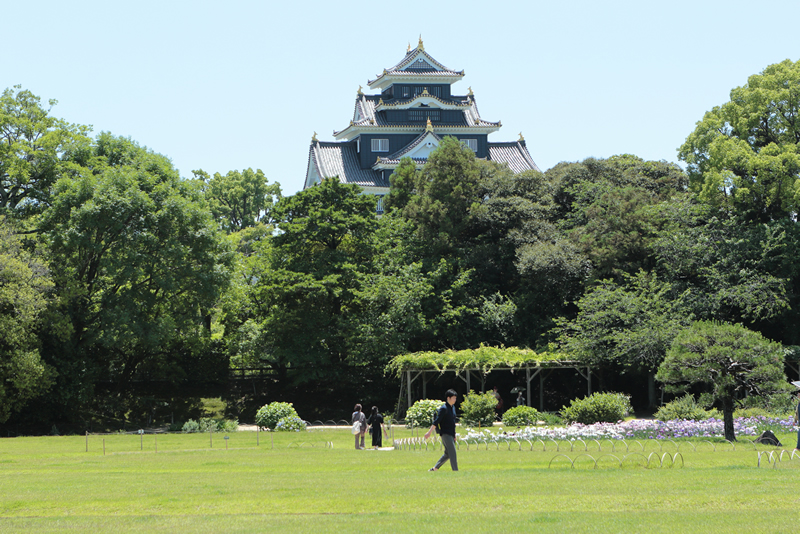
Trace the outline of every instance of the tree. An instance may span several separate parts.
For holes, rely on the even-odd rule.
[[[214,218],[223,230],[229,233],[252,227],[261,222],[268,224],[271,220],[270,212],[276,201],[281,198],[280,183],[269,184],[267,178],[261,170],[254,171],[249,168],[243,171],[230,171],[224,176],[216,172],[212,178],[201,170],[193,171],[196,176],[205,182],[205,196]]]
[[[359,273],[370,271],[374,247],[374,231],[377,223],[374,196],[362,194],[357,186],[343,184],[337,179],[326,179],[313,187],[281,199],[272,211],[277,227],[275,235],[253,244],[254,253],[246,260],[241,287],[242,297],[226,309],[226,331],[231,333],[230,349],[233,357],[251,358],[257,354],[260,360],[275,369],[281,378],[286,378],[290,369],[304,369],[304,373],[295,377],[299,382],[329,374],[339,364],[352,362],[348,346],[353,326],[349,319],[360,282]]]
[[[661,162],[645,161],[633,155],[621,155],[602,160],[590,158],[579,163],[562,163],[545,173],[554,186],[554,197],[558,206],[553,221],[584,256],[592,262],[594,278],[617,277],[623,272],[631,274],[640,269],[649,270],[653,264],[648,247],[658,229],[658,222],[651,207],[683,194],[685,190],[686,176],[677,165]]]
[[[759,74],[750,76],[746,85],[733,89],[730,94],[730,101],[707,112],[679,150],[679,158],[686,162],[692,190],[706,203],[725,212],[738,214],[748,220],[763,222],[791,217],[797,213],[800,206],[800,154],[797,147],[800,141],[800,62],[785,61],[771,65]]]
[[[401,159],[399,164],[390,177],[390,182],[391,186],[389,194],[385,197],[384,206],[386,212],[396,209],[402,210],[409,202],[415,191],[416,184],[418,179],[418,173],[416,164],[410,157],[405,157]]]
[[[683,391],[692,385],[703,385],[707,387],[715,404],[719,405],[723,413],[725,439],[736,441],[733,423],[733,414],[736,402],[743,395],[765,395],[785,391],[790,388],[783,370],[783,351],[781,345],[766,339],[758,333],[747,329],[742,326],[710,321],[698,321],[678,334],[659,369],[656,378],[667,385],[669,391]]]
[[[679,292],[690,291],[685,304],[697,319],[717,319],[729,322],[745,322],[753,324],[759,321],[771,321],[785,313],[789,306],[790,277],[795,275],[796,240],[794,223],[784,221],[765,224],[746,224],[734,217],[715,217],[713,208],[688,202],[663,206],[662,216],[667,222],[651,244],[659,273],[666,280],[672,282]]]
[[[403,209],[404,216],[414,221],[422,238],[431,245],[432,250],[446,253],[463,240],[472,220],[472,210],[480,201],[480,171],[473,151],[460,143],[456,138],[448,136],[444,138],[438,147],[430,155],[424,167],[416,176],[415,190],[416,194],[411,197]]]
[[[649,380],[649,399],[651,407],[655,405],[656,399],[653,377],[677,333],[691,322],[691,315],[686,311],[684,301],[686,294],[675,295],[671,285],[658,280],[655,275],[641,271],[633,275],[624,275],[622,284],[606,278],[591,288],[575,303],[579,311],[573,319],[559,318],[555,320],[557,340],[562,350],[601,369],[617,365],[634,372],[646,372]]]
[[[0,419],[0,423],[6,422],[11,414],[23,408],[28,401],[47,391],[53,381],[53,369],[43,362],[40,355],[37,335],[41,322],[41,316],[49,302],[53,285],[48,267],[43,260],[25,249],[19,237],[15,235],[13,227],[5,217],[0,216],[0,333]]]
[[[46,333],[44,357],[59,373],[52,400],[53,405],[70,411],[73,417],[78,410],[105,405],[101,411],[119,416],[126,412],[126,398],[134,378],[143,376],[177,383],[192,373],[194,364],[208,354],[210,312],[227,283],[230,253],[215,227],[196,184],[181,180],[169,160],[137,145],[129,139],[100,134],[90,154],[85,154],[86,173],[74,178],[61,178],[55,185],[51,207],[44,213],[40,228],[53,264],[58,299],[53,310],[68,317],[68,331]],[[99,398],[98,383],[112,384],[108,393]]]
[[[75,174],[78,170],[70,158],[73,153],[81,150],[90,144],[91,140],[87,136],[89,127],[69,124],[49,115],[50,111],[57,101],[50,100],[48,109],[43,108],[38,97],[18,86],[14,86],[14,90],[5,89],[0,97],[0,209],[20,214],[38,212],[49,203],[52,187],[59,178]]]

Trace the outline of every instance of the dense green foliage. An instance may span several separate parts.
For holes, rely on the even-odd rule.
[[[181,429],[183,433],[212,432],[234,432],[238,431],[238,421],[234,420],[230,420],[209,418],[201,418],[198,420],[190,419],[185,422]]]
[[[449,350],[441,352],[425,352],[399,355],[393,358],[386,368],[392,372],[398,374],[405,370],[416,369],[460,372],[466,369],[479,369],[485,374],[496,368],[523,368],[528,365],[534,366],[551,362],[562,362],[567,360],[566,355],[546,352],[538,353],[528,349],[522,349],[514,347],[490,347],[482,345],[475,349],[466,349],[458,351]]]
[[[616,422],[622,420],[632,412],[630,397],[621,393],[595,393],[585,398],[572,400],[569,406],[562,407],[561,414],[565,421],[586,424],[591,424],[601,422]]]
[[[25,250],[21,240],[14,232],[14,227],[4,216],[0,215],[0,333],[0,420],[4,423],[13,413],[23,408],[28,401],[47,391],[53,381],[53,369],[42,360],[39,348],[39,341],[36,334],[42,323],[42,314],[48,304],[53,284],[49,270],[43,259]]]
[[[443,401],[428,399],[422,399],[417,401],[407,410],[405,418],[407,426],[419,428],[427,428],[431,426],[435,415],[438,409],[443,405]]]
[[[761,73],[749,77],[746,85],[732,89],[730,101],[715,107],[705,115],[680,149],[680,157],[687,162],[692,187],[703,201],[719,209],[740,215],[749,220],[765,222],[793,217],[798,211],[800,196],[800,124],[797,120],[797,113],[800,108],[800,62],[785,61],[769,66]]]
[[[788,392],[794,389],[788,384],[783,368],[783,352],[780,345],[766,339],[760,334],[747,329],[742,326],[708,321],[698,321],[689,328],[679,333],[658,371],[657,378],[668,385],[669,390],[679,391],[689,386],[700,384],[707,386],[713,401],[722,411],[725,424],[725,437],[732,441],[736,439],[733,426],[733,414],[737,399],[747,394],[761,396],[783,391]]]
[[[502,421],[505,425],[519,427],[524,426],[535,425],[540,419],[540,414],[535,408],[528,406],[515,406],[504,412],[502,417]]]
[[[496,418],[495,409],[498,403],[497,399],[492,392],[480,393],[470,391],[465,396],[460,406],[461,424],[468,426],[492,426]]]
[[[679,151],[688,171],[668,162],[647,161],[630,154],[559,164],[545,172],[512,173],[507,166],[479,159],[455,138],[445,136],[424,165],[405,158],[394,171],[383,217],[375,217],[375,197],[333,178],[285,198],[267,171],[248,169],[181,177],[168,158],[130,140],[104,132],[91,139],[90,128],[57,120],[39,98],[18,86],[0,96],[0,393],[0,423],[46,430],[56,424],[71,430],[149,423],[160,409],[162,419],[190,397],[227,395],[229,416],[249,419],[266,400],[302,400],[306,387],[324,391],[336,403],[377,395],[383,407],[398,397],[389,385],[405,370],[521,369],[564,360],[591,366],[598,390],[632,393],[637,405],[657,406],[656,369],[662,382],[678,380],[663,365],[693,322],[715,320],[744,327],[784,346],[800,346],[800,227],[797,223],[800,165],[795,110],[800,108],[800,62],[772,65],[731,92],[731,100],[706,113]],[[342,407],[322,403],[302,410],[310,419],[337,417]],[[695,392],[724,398],[715,382],[694,376]],[[239,390],[227,381],[230,368],[259,383]],[[769,383],[785,379],[779,356]],[[750,387],[747,395],[767,395],[766,389]]]
[[[667,421],[679,419],[692,420],[702,420],[707,419],[711,414],[700,405],[692,394],[687,394],[661,406],[655,414],[656,418],[662,421]]]
[[[256,414],[255,423],[262,428],[267,428],[271,430],[275,430],[278,422],[286,418],[299,417],[296,411],[291,403],[279,402],[272,402],[260,408]]]

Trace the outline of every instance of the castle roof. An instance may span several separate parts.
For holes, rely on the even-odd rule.
[[[385,180],[382,174],[371,169],[361,169],[355,143],[315,141],[310,148],[306,188],[315,182],[308,178],[315,175],[320,179],[334,177],[338,177],[341,182],[355,184],[365,187],[389,188],[388,176]]]
[[[488,142],[489,160],[507,164],[514,173],[518,173],[530,170],[540,171],[527,149],[525,142],[522,140],[511,142]]]
[[[406,83],[418,80],[422,82],[439,83],[454,83],[464,77],[464,70],[456,71],[448,68],[437,61],[425,51],[421,37],[417,48],[408,50],[404,58],[391,68],[386,69],[374,79],[367,82],[369,87],[373,89],[382,89],[398,81]]]

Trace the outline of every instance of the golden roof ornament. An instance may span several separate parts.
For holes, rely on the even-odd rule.
[[[358,90],[357,94],[359,95],[363,95],[362,88],[362,87],[360,84]]]
[[[524,141],[524,138],[522,132],[520,132],[519,135],[519,141]]]
[[[422,38],[420,33],[418,46],[418,50],[423,51],[424,51],[424,47]]]
[[[410,53],[411,51],[411,46],[409,41],[407,49],[407,53]]]
[[[423,90],[422,95],[429,95],[429,94],[426,87]]]
[[[472,91],[471,85],[468,89],[468,96],[474,96],[473,89]]]
[[[317,132],[314,132],[313,136],[312,137],[312,143],[314,143],[318,142],[317,137]]]
[[[380,106],[384,104],[383,100],[381,99],[383,98],[379,98],[378,106]]]
[[[425,131],[427,132],[431,132],[433,131],[433,127],[431,122],[430,117],[428,117]]]
[[[379,155],[376,160],[375,164],[379,164],[381,161],[381,159]]]

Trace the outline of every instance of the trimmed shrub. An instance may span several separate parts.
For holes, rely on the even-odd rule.
[[[709,412],[699,405],[692,394],[687,394],[660,407],[656,413],[655,418],[661,421],[680,420],[704,420],[709,418]]]
[[[517,406],[506,411],[503,415],[502,421],[505,425],[518,427],[536,425],[540,418],[540,414],[535,408],[527,406]]]
[[[792,396],[784,393],[764,396],[752,395],[746,397],[740,401],[741,405],[741,409],[735,411],[735,416],[739,417],[738,413],[742,409],[757,408],[763,410],[766,414],[777,415],[793,415],[796,407],[796,402]]]
[[[217,419],[217,431],[229,433],[238,431],[239,427],[239,423],[237,419],[230,420],[228,419]]]
[[[288,416],[280,419],[277,423],[274,430],[277,431],[298,432],[306,430],[306,422],[296,416]]]
[[[426,428],[431,426],[434,417],[438,409],[443,403],[443,401],[428,399],[423,399],[415,402],[408,410],[406,414],[406,426],[410,428],[412,427],[421,427]]]
[[[199,419],[198,423],[199,427],[199,431],[202,432],[217,431],[218,426],[217,421],[212,418],[208,417],[204,417]]]
[[[461,417],[461,423],[470,426],[492,426],[496,417],[495,412],[495,408],[498,402],[493,393],[490,392],[481,394],[470,391],[466,396],[460,407]]]
[[[278,402],[274,402],[263,406],[258,411],[255,418],[255,422],[258,426],[272,430],[276,428],[278,421],[286,417],[299,417],[297,413],[293,407],[292,403]]]
[[[540,420],[544,421],[546,425],[550,426],[563,425],[563,420],[557,413],[549,412],[540,412],[539,416]]]
[[[190,419],[182,426],[182,432],[186,433],[207,432],[211,431],[216,432],[231,432],[238,431],[238,420],[231,420],[207,418],[201,418],[198,422]]]
[[[182,432],[187,433],[195,433],[199,431],[199,426],[198,422],[193,420],[194,419],[190,419],[185,422],[182,428]]]
[[[585,424],[591,424],[601,422],[619,422],[632,411],[629,396],[619,393],[608,393],[595,393],[588,397],[572,400],[570,407],[562,407],[561,414],[565,421],[571,423],[575,422]]]

